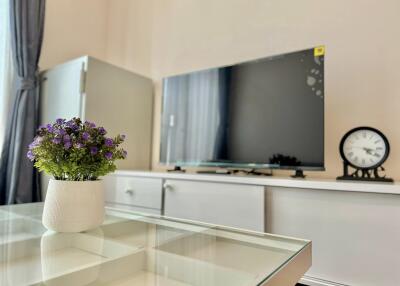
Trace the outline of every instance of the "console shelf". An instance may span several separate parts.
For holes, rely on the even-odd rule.
[[[312,178],[300,179],[285,177],[274,176],[272,177],[265,177],[242,175],[231,175],[209,174],[181,173],[154,172],[142,171],[118,170],[115,174],[119,176],[129,176],[153,178],[170,179],[211,182],[228,183],[234,183],[251,185],[295,188],[308,189],[329,190],[372,193],[391,194],[400,195],[400,182],[391,183],[371,182],[360,182],[338,181],[334,179],[316,179]]]

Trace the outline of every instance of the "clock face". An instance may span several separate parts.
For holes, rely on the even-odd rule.
[[[385,136],[378,130],[368,127],[359,127],[350,131],[343,137],[340,148],[341,154],[344,160],[354,167],[365,169],[371,169],[379,166],[387,159],[389,151],[389,143]]]

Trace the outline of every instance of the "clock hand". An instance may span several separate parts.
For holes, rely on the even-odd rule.
[[[365,147],[357,146],[351,146],[350,148],[362,149],[366,151],[369,150],[373,150],[373,149]]]
[[[379,157],[379,154],[375,153],[374,155],[372,152],[377,151],[376,149],[364,147],[358,146],[352,146],[352,148],[360,149],[364,149],[362,150],[366,151],[367,154],[374,156]]]
[[[373,150],[375,149],[369,148],[365,148],[365,149],[367,153],[368,154],[379,158],[381,156],[378,152],[377,154],[377,149]],[[372,153],[373,152],[375,153]]]
[[[365,150],[367,154],[373,155],[372,154],[371,152],[374,151],[373,149],[369,148],[363,147],[363,150]]]

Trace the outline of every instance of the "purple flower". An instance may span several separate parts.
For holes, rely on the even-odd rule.
[[[37,148],[37,145],[35,141],[33,142],[28,145],[28,149],[31,150],[35,148],[36,146]]]
[[[87,121],[85,121],[85,125],[89,126],[91,128],[95,128],[96,127],[95,123]]]
[[[71,148],[72,144],[70,141],[68,141],[64,143],[64,149],[65,149],[67,150]]]
[[[83,132],[82,134],[82,138],[85,142],[86,141],[88,140],[90,136],[88,132]]]
[[[27,156],[30,161],[33,161],[35,158],[35,156],[31,150],[30,149],[27,153]]]
[[[54,128],[51,124],[47,124],[46,127],[46,129],[49,131],[47,132],[53,133],[54,132]]]
[[[66,122],[66,127],[70,128],[75,131],[78,129],[78,124],[77,126],[73,120],[69,120],[71,121]]]
[[[55,138],[53,138],[52,141],[54,144],[60,144],[61,142],[61,138],[57,137]]]
[[[35,140],[30,144],[29,143],[29,148],[30,150],[36,147],[38,147],[43,140],[43,137],[39,136],[37,136],[33,139]]]
[[[63,139],[64,143],[69,142],[71,141],[71,137],[67,134],[63,136]]]
[[[66,132],[64,129],[57,129],[53,131],[55,132],[54,133],[58,135],[62,135],[61,136],[67,133]]]
[[[61,118],[57,118],[59,119],[56,119],[56,123],[60,125],[62,125],[66,120]]]
[[[122,157],[125,158],[127,157],[127,151],[126,150],[122,150]]]
[[[114,144],[112,139],[110,138],[106,138],[104,143],[105,145],[105,146],[109,147],[113,147]]]
[[[35,142],[33,142],[28,145],[28,149],[31,150],[36,147],[36,146]]]
[[[91,155],[96,155],[98,151],[98,148],[96,146],[92,146],[91,148],[90,146],[90,151]]]
[[[107,132],[103,127],[99,127],[98,130],[101,135],[105,135]]]
[[[75,147],[79,149],[84,147],[84,144],[83,144],[79,142],[78,141],[75,145]]]
[[[111,152],[107,152],[103,155],[107,158],[105,159],[111,160],[113,155]]]

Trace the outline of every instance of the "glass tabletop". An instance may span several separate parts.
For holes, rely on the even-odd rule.
[[[310,246],[310,241],[216,226],[189,221],[185,221],[112,208],[107,208],[105,221],[99,228],[81,233],[55,233],[47,230],[42,226],[41,219],[43,205],[39,203],[0,207],[0,285],[111,285],[182,286],[186,285],[211,286],[228,285],[232,286],[255,285],[268,285],[266,282],[306,248]]]

